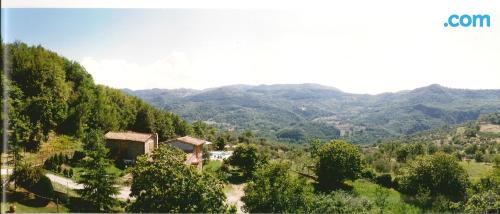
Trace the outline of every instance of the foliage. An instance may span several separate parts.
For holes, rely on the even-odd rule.
[[[133,180],[131,190],[131,196],[137,198],[127,209],[132,212],[144,212],[185,213],[189,212],[208,213],[221,213],[226,211],[225,196],[223,190],[223,185],[218,181],[208,174],[202,173],[198,173],[195,168],[184,164],[185,158],[185,154],[179,150],[165,146],[161,146],[160,148],[154,151],[149,161],[147,156],[142,156],[137,159],[136,164],[132,170]]]
[[[355,179],[359,177],[362,169],[362,161],[361,154],[357,147],[342,141],[332,141],[325,144],[318,150],[318,162],[315,171],[318,178],[318,182],[321,187],[327,189],[331,189],[340,186],[345,179]]]
[[[84,171],[80,176],[79,183],[83,185],[83,189],[77,191],[83,199],[91,204],[92,206],[90,211],[99,212],[110,212],[117,203],[117,200],[113,197],[119,193],[118,189],[115,185],[117,184],[117,175],[112,173],[107,173],[106,169],[110,164],[110,160],[106,159],[106,157],[108,150],[104,145],[104,138],[96,135],[103,132],[97,131],[91,131],[85,134],[85,140],[84,145],[87,145],[87,148],[92,150],[86,150],[86,158],[82,159],[82,164]]]
[[[486,191],[475,194],[470,197],[465,205],[465,212],[468,213],[498,213],[500,210],[500,195],[496,192],[489,190],[490,191]]]
[[[192,129],[188,123],[172,113],[156,109],[135,97],[127,95],[119,90],[95,84],[90,74],[77,62],[71,61],[39,46],[29,46],[20,42],[2,45],[9,57],[0,60],[8,59],[5,63],[10,69],[10,79],[1,82],[9,88],[9,96],[5,103],[8,107],[10,137],[8,142],[11,149],[25,149],[32,152],[38,151],[42,142],[47,141],[50,131],[80,138],[90,129],[100,129],[104,131],[117,130],[129,130],[147,132],[158,132],[160,140],[166,140],[178,135],[186,135],[191,133]]]
[[[455,158],[449,155],[442,153],[436,153],[438,154],[418,157],[400,170],[400,173],[397,178],[399,185],[401,191],[411,195],[415,195],[419,193],[428,192],[430,196],[435,196],[442,195],[454,200],[464,199],[466,188],[469,184],[468,176],[463,168],[459,164]]]
[[[373,208],[373,204],[365,198],[356,197],[351,194],[339,190],[333,192],[329,194],[323,194],[315,195],[311,198],[310,203],[307,207],[307,213],[368,213]]]
[[[258,167],[267,163],[268,162],[268,158],[266,155],[259,151],[258,147],[252,144],[239,144],[234,151],[232,156],[227,160],[230,165],[237,167],[241,170],[246,178],[250,178]]]
[[[389,190],[384,188],[380,186],[377,186],[375,193],[375,197],[374,204],[380,209],[380,213],[383,213],[388,204],[388,198],[390,193]]]
[[[53,198],[55,195],[54,189],[50,180],[47,176],[44,175],[40,177],[40,178],[33,186],[28,189],[37,195],[48,198]]]
[[[43,172],[41,168],[30,165],[26,163],[19,163],[14,170],[13,174],[10,176],[10,180],[15,182],[17,186],[18,185],[26,189],[29,189],[37,183],[43,175]]]
[[[307,199],[312,192],[310,187],[306,184],[305,180],[300,179],[290,174],[289,166],[285,163],[272,163],[262,166],[256,171],[253,177],[244,189],[245,194],[242,198],[242,200],[245,204],[243,208],[248,212],[253,213],[295,213],[300,212],[302,208],[306,206]]]

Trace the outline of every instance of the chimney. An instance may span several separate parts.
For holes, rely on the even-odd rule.
[[[159,146],[159,141],[158,143],[159,140],[158,135],[155,131],[155,145],[157,150]]]

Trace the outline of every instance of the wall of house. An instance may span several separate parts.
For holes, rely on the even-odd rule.
[[[194,146],[190,144],[188,144],[178,141],[174,141],[169,144],[172,146],[178,148],[182,150],[187,153],[192,153],[194,150]]]
[[[149,143],[145,143],[130,141],[111,140],[107,140],[106,142],[106,146],[110,149],[110,154],[114,157],[118,158],[135,160],[137,156],[145,154],[146,150],[146,145],[153,144],[154,146],[154,140]]]

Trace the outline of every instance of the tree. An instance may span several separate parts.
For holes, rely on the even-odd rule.
[[[435,196],[442,195],[452,199],[459,200],[465,198],[465,190],[469,183],[468,176],[464,169],[459,164],[457,160],[453,157],[444,153],[437,153],[433,155],[420,156],[401,169],[397,178],[399,185],[401,191],[410,195],[415,195],[420,192],[429,191],[430,196]]]
[[[148,212],[181,213],[193,212],[204,213],[221,213],[226,211],[227,207],[225,203],[226,198],[223,189],[223,184],[208,174],[201,174],[197,172],[195,168],[184,164],[185,158],[185,154],[180,150],[165,146],[161,146],[158,150],[157,148],[150,157],[144,155],[138,158],[135,165],[132,170],[133,180],[131,188],[131,196],[137,198],[127,209],[132,212]]]
[[[115,186],[117,182],[117,175],[106,172],[106,168],[110,166],[110,160],[106,159],[106,157],[108,150],[104,145],[104,141],[102,136],[97,136],[100,131],[92,131],[85,134],[85,147],[92,150],[86,150],[87,156],[81,161],[84,169],[83,172],[80,176],[80,180],[77,182],[83,185],[83,189],[77,191],[85,201],[88,201],[92,206],[90,211],[97,212],[110,212],[117,203],[118,201],[113,197],[119,193],[118,188]],[[95,142],[90,142],[90,140],[95,140]]]
[[[357,147],[342,141],[332,141],[325,144],[318,150],[318,160],[315,171],[318,178],[319,187],[326,189],[331,189],[340,186],[344,180],[358,178],[362,170],[362,163],[361,154]]]
[[[308,197],[312,194],[312,189],[308,187],[306,181],[298,178],[294,175],[290,174],[289,166],[284,163],[272,163],[260,167],[255,173],[254,177],[250,181],[245,188],[245,196],[242,197],[242,200],[245,204],[243,208],[248,212],[253,213],[294,213],[303,212],[304,207],[306,206]]]
[[[257,168],[261,165],[263,165],[268,162],[268,157],[262,153],[258,149],[256,145],[250,144],[239,144],[234,151],[232,156],[228,159],[228,163],[233,166],[238,167],[243,173],[244,177],[249,178],[251,177]]]
[[[215,147],[216,145],[216,150],[222,151],[223,150],[224,150],[226,143],[226,138],[224,136],[220,135],[219,135],[216,140]]]

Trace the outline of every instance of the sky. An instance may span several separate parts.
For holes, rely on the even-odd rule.
[[[41,45],[83,65],[97,83],[117,88],[141,89],[162,88],[187,88],[202,89],[235,84],[285,84],[314,83],[335,87],[347,92],[373,94],[406,90],[433,84],[440,84],[448,87],[476,89],[500,89],[500,30],[495,18],[500,16],[499,1],[478,0],[408,1],[384,0],[376,1],[354,0],[325,5],[266,6],[198,7],[183,6],[178,8],[148,9],[130,8],[101,9],[95,8],[2,8],[2,38],[4,42],[22,41],[31,45]],[[492,17],[491,28],[446,28],[442,25],[451,13],[487,14]]]

